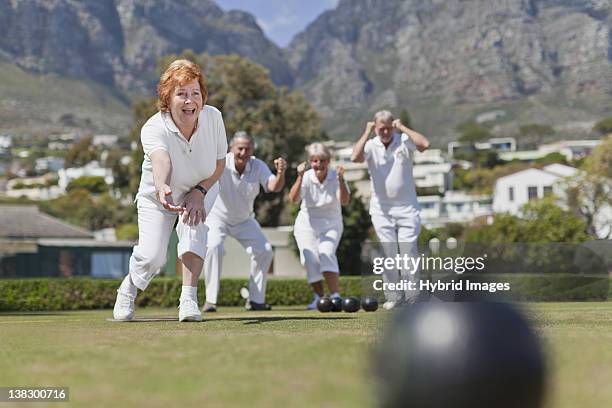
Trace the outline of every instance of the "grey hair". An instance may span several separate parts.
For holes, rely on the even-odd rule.
[[[242,140],[246,140],[252,145],[254,149],[256,148],[256,144],[254,138],[245,131],[236,131],[230,141],[230,147],[233,146],[234,142],[240,139]]]
[[[319,142],[314,142],[306,147],[306,151],[308,158],[313,156],[317,156],[325,160],[331,160],[331,154],[327,146]]]
[[[388,123],[393,122],[394,118],[393,114],[390,111],[386,110],[382,110],[377,112],[374,116],[374,122],[381,121],[385,123]]]

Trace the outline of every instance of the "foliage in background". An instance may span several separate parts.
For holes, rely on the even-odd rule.
[[[91,230],[96,230],[109,227],[114,227],[126,223],[134,222],[136,214],[133,206],[124,207],[119,204],[116,199],[105,193],[95,197],[89,191],[82,189],[76,189],[69,192],[65,195],[52,200],[39,202],[38,205],[42,211],[72,224]]]
[[[108,186],[105,181],[104,177],[98,176],[81,176],[71,181],[66,188],[66,190],[68,193],[72,191],[81,189],[86,190],[93,194],[100,194],[108,191]]]
[[[611,133],[612,133],[612,117],[607,117],[599,121],[594,125],[592,130],[602,135],[607,135]]]
[[[403,108],[400,113],[400,114],[399,118],[402,124],[411,129],[413,129],[412,126],[412,120],[410,115],[407,109]]]
[[[571,210],[585,222],[587,233],[595,235],[597,224],[603,224],[600,234],[612,239],[612,136],[608,136],[584,161],[581,167],[582,172],[564,182],[565,192],[564,202]]]
[[[351,199],[347,205],[342,207],[344,229],[340,243],[336,252],[339,262],[340,271],[344,274],[357,275],[361,273],[361,260],[362,246],[368,238],[372,224],[368,209],[357,192],[354,183],[350,182]]]
[[[486,139],[493,137],[488,128],[479,124],[475,120],[470,120],[465,122],[458,125],[456,129],[460,132],[459,141],[467,143],[473,143]]]
[[[592,238],[586,232],[586,226],[583,220],[570,211],[563,209],[555,203],[555,197],[548,197],[543,199],[531,201],[521,208],[522,217],[505,214],[496,214],[491,225],[479,225],[468,227],[463,237],[464,242],[482,244],[523,243],[541,243],[556,242],[577,243],[584,242]]]
[[[92,143],[92,137],[88,136],[76,141],[68,150],[64,158],[65,160],[64,168],[81,167],[90,162],[98,159],[98,154],[97,150]]]

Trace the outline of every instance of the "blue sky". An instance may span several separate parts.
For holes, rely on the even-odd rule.
[[[246,11],[254,15],[268,38],[269,38],[278,45],[282,47],[286,46],[294,35],[301,31],[311,22],[325,10],[332,9],[336,7],[338,0],[216,0],[216,2],[222,9],[227,10],[236,9]]]

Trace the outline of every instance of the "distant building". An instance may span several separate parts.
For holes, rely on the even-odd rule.
[[[110,278],[118,278],[127,274],[129,258],[131,254],[133,242],[108,242],[95,240],[90,232],[40,212],[35,206],[0,205],[0,278],[59,277],[88,276]]]
[[[497,151],[501,155],[505,152],[514,152],[517,148],[517,143],[515,138],[511,137],[504,137],[500,138],[491,138],[485,141],[477,142],[473,144],[464,142],[456,141],[449,142],[447,146],[447,153],[450,158],[454,158],[459,152],[472,151],[483,151],[490,150]]]
[[[565,141],[566,140],[541,145],[535,150],[511,151],[503,152],[499,154],[500,159],[507,161],[514,160],[518,160],[530,162],[544,157],[552,153],[558,153],[564,156],[567,161],[577,160],[586,157],[592,150],[594,148],[601,143],[601,140],[573,140]]]
[[[7,182],[5,194],[9,197],[17,198],[22,197],[37,201],[44,200],[48,200],[56,198],[63,194],[62,189],[54,183],[55,176],[50,173],[37,177],[24,177],[12,179]]]
[[[42,174],[48,172],[57,172],[64,167],[65,162],[64,158],[58,157],[49,156],[37,159],[36,158],[35,170],[38,174]]]
[[[95,146],[101,146],[112,147],[117,145],[119,138],[117,135],[105,134],[101,134],[103,135],[94,135],[92,139],[92,145]]]
[[[9,151],[12,146],[12,136],[8,135],[0,135],[0,155],[3,155],[8,154]]]
[[[475,121],[479,124],[481,124],[487,122],[494,121],[500,118],[502,118],[506,116],[506,112],[502,110],[491,110],[493,111],[484,112],[476,116]]]
[[[443,227],[449,223],[463,223],[470,222],[478,218],[492,216],[491,196],[487,195],[470,195],[460,191],[447,191],[443,196],[435,195],[418,197],[418,202],[421,208],[420,216],[423,224],[428,228],[436,228]]]
[[[548,194],[554,194],[558,196],[563,194],[562,188],[557,183],[564,178],[576,175],[577,169],[560,164],[551,164],[540,169],[536,168],[531,168],[516,172],[509,175],[498,178],[495,185],[493,197],[493,208],[494,212],[499,213],[505,212],[515,215],[519,214],[521,207],[531,200],[542,198]]]
[[[83,167],[75,168],[62,169],[58,172],[59,180],[58,184],[62,191],[65,191],[70,182],[82,176],[94,176],[103,177],[107,185],[112,185],[114,181],[112,173],[112,169],[100,167],[99,163],[96,161],[92,161]]]

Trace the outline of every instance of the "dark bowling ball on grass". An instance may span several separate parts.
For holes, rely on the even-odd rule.
[[[377,310],[379,305],[377,299],[368,297],[367,297],[363,300],[362,304],[362,308],[367,312],[373,312]]]
[[[360,308],[360,301],[358,298],[354,297],[348,297],[343,300],[342,304],[342,308],[344,312],[352,313],[357,312]]]
[[[332,307],[332,312],[341,312],[342,310],[342,299],[338,297],[336,297],[331,299]]]
[[[317,309],[321,312],[325,313],[331,311],[333,306],[330,298],[326,297],[322,297],[317,303]]]
[[[545,360],[537,337],[526,319],[509,304],[476,302],[459,303],[419,303],[400,310],[387,329],[373,359],[376,378],[379,406],[386,408],[410,407],[415,408],[541,408],[544,402],[546,377]]]

